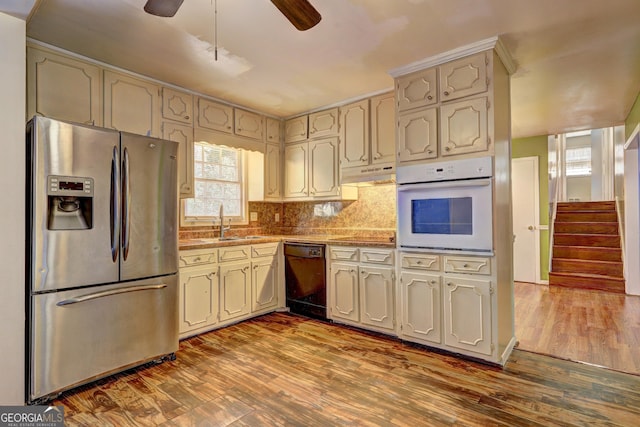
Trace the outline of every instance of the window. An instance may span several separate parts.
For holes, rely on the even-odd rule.
[[[566,176],[591,176],[591,147],[586,146],[584,147],[566,148]]]
[[[243,168],[243,156],[241,150],[227,147],[214,145],[204,142],[194,142],[194,170],[195,198],[185,200],[184,211],[184,222],[202,222],[206,223],[215,222],[219,217],[220,206],[224,204],[224,213],[225,219],[230,219],[235,222],[243,221],[245,215],[244,196],[245,192]]]

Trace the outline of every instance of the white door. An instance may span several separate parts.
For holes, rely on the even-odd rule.
[[[523,282],[536,283],[540,281],[539,275],[540,269],[539,234],[538,226],[539,222],[539,190],[538,157],[512,158],[513,232],[515,236],[514,247],[514,280]]]

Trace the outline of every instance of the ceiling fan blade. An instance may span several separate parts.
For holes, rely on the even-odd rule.
[[[183,2],[183,0],[148,0],[144,7],[145,12],[154,15],[162,17],[170,17],[174,16],[179,8]]]
[[[306,0],[271,0],[272,2],[281,12],[298,30],[303,31],[310,29],[320,22],[321,16],[319,12]]]

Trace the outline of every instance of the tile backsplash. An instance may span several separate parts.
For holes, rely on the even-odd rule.
[[[249,214],[254,213],[258,216],[256,221],[250,221],[247,226],[235,226],[226,234],[233,235],[280,235],[323,234],[380,237],[394,236],[396,225],[396,188],[394,184],[359,187],[358,201],[324,201],[249,202]],[[185,227],[180,229],[180,238],[202,238],[219,236],[219,226]]]

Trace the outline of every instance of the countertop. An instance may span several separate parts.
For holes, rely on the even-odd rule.
[[[233,238],[222,240],[218,238],[203,238],[185,239],[179,241],[179,250],[202,249],[255,244],[278,242],[290,242],[315,243],[333,245],[370,247],[395,248],[397,245],[388,238],[374,237],[367,237],[336,235],[266,235],[264,236],[252,236],[237,238]]]

